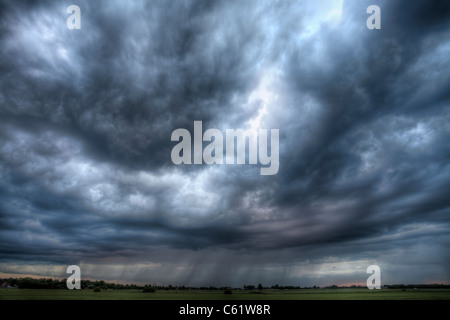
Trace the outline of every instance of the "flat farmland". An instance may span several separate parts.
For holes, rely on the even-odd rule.
[[[158,290],[152,293],[145,293],[140,290],[104,290],[100,292],[96,292],[86,289],[82,290],[48,289],[8,289],[2,288],[0,291],[0,300],[450,300],[450,289],[408,289],[403,291],[400,289],[383,289],[379,290],[357,289],[309,289],[287,290],[269,290],[255,291],[233,290],[231,294],[225,294],[220,290]]]

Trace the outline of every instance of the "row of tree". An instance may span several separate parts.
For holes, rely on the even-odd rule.
[[[196,287],[174,286],[170,285],[166,286],[162,285],[149,285],[125,284],[110,283],[103,281],[81,280],[81,289],[90,289],[99,288],[102,290],[117,290],[136,289],[143,290],[146,292],[152,292],[155,290],[225,290],[232,289],[229,287],[216,287],[212,286],[206,287]],[[36,289],[67,289],[66,279],[61,280],[48,278],[0,278],[0,287],[10,287]],[[407,289],[444,288],[449,289],[450,285],[438,284],[413,284],[409,285],[401,284],[396,284],[392,285],[385,285],[384,288],[395,289]],[[289,286],[281,286],[277,284],[270,287],[263,287],[261,283],[257,286],[251,285],[244,285],[244,290],[252,290],[275,289],[279,290],[302,289],[315,289],[320,287],[315,286],[311,287]],[[334,289],[360,287],[358,286],[342,287],[335,285],[324,287]],[[234,290],[240,290],[240,288],[234,288]]]
[[[162,285],[148,284],[144,285],[130,284],[123,284],[111,283],[103,281],[81,280],[80,283],[81,289],[121,290],[136,289],[143,290],[146,292],[151,292],[155,290],[223,290],[232,289],[229,287],[216,287],[212,286],[206,287],[197,287],[175,286],[170,285],[166,286]],[[66,279],[38,278],[33,278],[28,277],[24,278],[0,278],[0,287],[7,287],[22,288],[33,289],[67,289]]]
[[[449,289],[450,287],[450,285],[438,284],[407,284],[409,285],[401,284],[395,284],[393,285],[385,285],[386,288],[391,289]]]
[[[11,287],[33,289],[67,289],[66,279],[58,280],[60,279],[42,278],[28,278],[8,278],[0,279],[0,283],[1,287]],[[99,288],[103,290],[112,289],[112,290],[129,289],[145,289],[143,288],[149,285],[141,286],[134,284],[127,284],[125,285],[121,284],[109,283],[102,280],[100,281],[82,280],[80,281],[81,289],[86,289]]]

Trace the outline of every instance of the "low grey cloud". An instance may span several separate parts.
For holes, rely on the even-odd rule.
[[[450,274],[449,239],[449,115],[449,5],[442,1],[324,1],[118,1],[22,2],[0,1],[0,271],[64,276],[64,265],[79,264],[87,277],[118,280],[193,285],[242,285],[246,283],[319,285],[365,282],[367,265],[380,264],[385,281],[411,283],[435,281],[448,283]],[[274,176],[261,176],[255,165],[174,165],[169,155],[175,143],[170,140],[173,129],[185,128],[192,132],[195,120],[203,120],[203,128],[276,128],[280,130],[280,171]],[[368,30],[366,8],[373,3],[381,6],[382,29]],[[73,3],[81,7],[81,30],[68,30],[66,8]]]

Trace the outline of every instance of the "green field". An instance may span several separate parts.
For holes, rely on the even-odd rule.
[[[450,289],[410,289],[403,291],[399,289],[385,289],[379,290],[357,289],[310,289],[288,290],[274,290],[252,291],[254,292],[236,290],[231,294],[226,295],[223,291],[189,290],[163,290],[152,293],[144,293],[140,290],[109,290],[98,292],[94,292],[91,290],[68,290],[60,289],[56,290],[44,289],[8,289],[2,288],[0,291],[0,300],[450,300]]]

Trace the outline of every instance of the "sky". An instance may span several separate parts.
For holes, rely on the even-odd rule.
[[[185,1],[1,1],[0,6],[0,273],[65,277],[67,265],[80,265],[82,278],[191,286],[294,285],[298,286],[366,284],[366,268],[373,264],[380,266],[382,284],[409,283],[450,283],[450,4],[445,1],[311,0]],[[279,129],[279,171],[273,175],[260,175],[260,165],[173,164],[171,132],[182,127],[193,133],[194,121],[202,121],[203,129]],[[381,10],[381,29],[367,29],[369,5],[378,5]],[[69,5],[79,5],[81,13],[81,29],[67,29]]]

